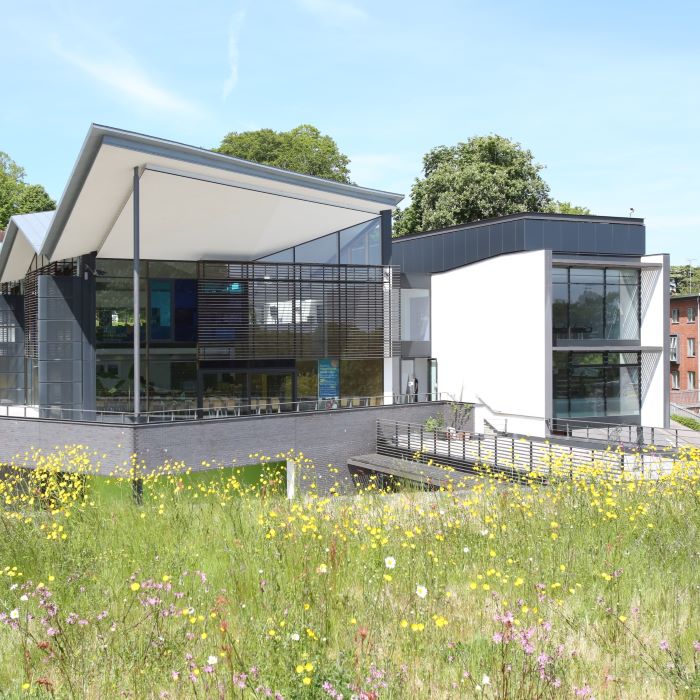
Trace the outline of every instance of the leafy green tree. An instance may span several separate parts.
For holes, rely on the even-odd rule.
[[[12,215],[52,210],[57,205],[41,185],[32,185],[25,182],[25,171],[5,153],[0,150],[0,229],[4,229]]]
[[[395,214],[394,235],[399,236],[414,232],[435,229],[487,218],[529,211],[537,212],[556,211],[563,213],[589,213],[587,209],[573,206],[567,202],[556,202],[550,198],[549,187],[540,174],[543,166],[535,162],[533,154],[514,141],[498,135],[474,136],[455,146],[439,146],[428,152],[423,158],[423,177],[416,179],[411,190],[411,204]]]
[[[571,202],[565,201],[560,201],[552,200],[545,209],[545,212],[552,213],[579,215],[590,215],[591,213],[590,209],[586,207],[571,204]]]
[[[330,136],[322,134],[315,126],[304,124],[287,131],[277,132],[271,129],[242,132],[231,132],[225,136],[216,151],[255,162],[350,184],[349,158],[340,151],[336,143]]]
[[[700,267],[696,267],[689,265],[674,265],[670,266],[670,272],[671,288],[672,294],[679,295],[696,294],[700,294]]]

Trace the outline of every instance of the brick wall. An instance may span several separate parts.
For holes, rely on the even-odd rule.
[[[698,343],[700,339],[698,335],[698,297],[677,299],[671,298],[670,303],[670,313],[673,314],[673,310],[677,308],[679,320],[677,324],[673,322],[673,317],[671,315],[670,334],[678,336],[678,362],[670,362],[671,372],[679,371],[679,391],[686,391],[690,388],[688,384],[688,371],[695,371],[696,385],[694,389],[698,390],[698,350]],[[694,338],[696,347],[695,357],[688,357],[688,338]],[[688,322],[688,307],[696,308],[696,318],[694,322]],[[674,402],[672,387],[671,392],[671,402]],[[670,386],[673,387],[673,381]]]
[[[102,460],[104,473],[116,466],[128,465],[131,453],[135,453],[152,469],[167,460],[181,461],[194,469],[204,469],[201,461],[244,464],[260,461],[250,455],[256,453],[270,457],[293,449],[312,459],[317,467],[318,486],[321,491],[330,488],[336,480],[342,483],[348,478],[347,461],[352,456],[374,452],[376,448],[376,420],[383,419],[422,423],[428,417],[444,410],[444,403],[420,404],[359,408],[315,413],[288,414],[131,426],[4,418],[0,418],[0,460],[6,462],[32,447],[51,450],[64,445],[82,444],[106,457]],[[339,469],[339,474],[329,472],[329,464]]]

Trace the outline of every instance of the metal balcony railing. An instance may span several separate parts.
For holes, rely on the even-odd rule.
[[[143,424],[276,415],[375,408],[387,406],[450,401],[449,397],[436,393],[430,393],[343,397],[316,399],[311,398],[294,401],[284,401],[276,397],[258,397],[245,401],[229,398],[206,397],[199,408],[192,399],[183,407],[183,400],[167,400],[154,402],[160,408],[135,415],[127,409],[115,410],[116,402],[106,403],[96,410],[77,409],[59,406],[0,405],[0,418],[10,418],[52,420],[116,424]]]

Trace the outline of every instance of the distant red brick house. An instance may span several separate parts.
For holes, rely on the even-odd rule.
[[[700,294],[675,296],[670,299],[670,371],[671,403],[698,404],[698,353]]]

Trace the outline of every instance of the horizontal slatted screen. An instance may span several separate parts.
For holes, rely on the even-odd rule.
[[[398,354],[399,338],[399,271],[392,268],[375,266],[330,266],[307,264],[287,264],[200,262],[198,274],[198,338],[200,359],[245,359],[284,358],[313,359],[327,357],[354,358],[382,358]]]

